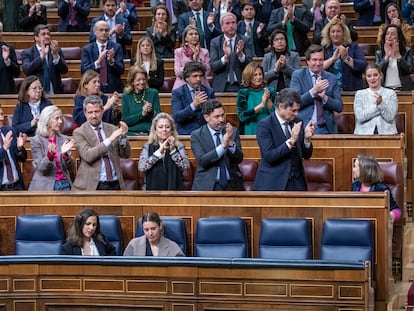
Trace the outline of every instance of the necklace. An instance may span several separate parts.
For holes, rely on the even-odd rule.
[[[141,94],[141,95],[139,99],[137,95],[134,91],[133,95],[134,101],[135,101],[137,105],[139,105],[143,104],[145,100],[144,101],[145,95],[145,88]]]

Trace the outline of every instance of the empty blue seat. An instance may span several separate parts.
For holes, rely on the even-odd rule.
[[[210,218],[200,218],[197,223],[195,243],[195,256],[202,257],[218,257],[225,258],[227,257],[242,258],[248,257],[248,249],[246,225],[243,219],[230,217],[212,217]]]
[[[312,259],[312,238],[311,221],[303,218],[268,218],[262,220],[260,233],[259,246],[259,257],[262,258],[296,260]]]
[[[183,218],[169,217],[161,217],[163,225],[163,233],[165,237],[177,243],[180,248],[181,248],[185,255],[187,255],[187,237],[185,224]],[[144,235],[142,224],[142,218],[140,218],[137,223],[136,230],[136,237],[140,237],[140,236]]]
[[[321,246],[320,258],[324,260],[358,261],[368,261],[374,262],[374,253],[375,246],[373,225],[370,220],[350,219],[327,219],[324,223],[323,228]]]
[[[116,255],[121,256],[123,252],[122,235],[122,231],[120,222],[119,218],[115,215],[100,215],[99,220],[101,232],[104,234],[108,241],[112,243],[116,250]]]
[[[62,219],[60,215],[22,215],[17,217],[15,239],[15,251],[16,255],[59,255],[60,253],[61,247],[65,240],[63,225]]]

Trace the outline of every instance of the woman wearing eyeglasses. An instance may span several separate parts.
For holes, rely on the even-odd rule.
[[[46,107],[52,105],[50,101],[44,97],[43,88],[41,82],[37,76],[32,75],[26,78],[21,85],[18,97],[19,102],[14,109],[12,125],[16,132],[17,133],[24,133],[28,136],[34,136],[41,111]]]

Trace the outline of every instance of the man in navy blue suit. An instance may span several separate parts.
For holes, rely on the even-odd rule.
[[[134,3],[130,3],[123,0],[119,1],[120,0],[117,0],[117,8],[116,15],[119,15],[125,19],[127,19],[129,23],[130,28],[133,29],[134,26],[137,25],[138,19],[138,17],[136,13],[136,7]]]
[[[205,75],[205,66],[200,62],[195,61],[193,62],[189,62],[184,66],[183,73],[183,78],[188,83],[172,91],[172,113],[176,123],[178,134],[183,135],[189,135],[193,130],[197,129],[206,123],[201,108],[203,103],[210,99],[215,98],[214,89],[208,88],[201,84]]]
[[[101,21],[105,21],[108,23],[110,31],[109,34],[109,40],[113,42],[121,45],[124,57],[128,57],[126,46],[132,44],[132,39],[131,28],[128,20],[122,17],[121,14],[116,15],[117,10],[116,5],[116,0],[103,0],[103,5],[104,15],[97,17],[92,20],[90,29],[89,40],[91,43],[95,41],[96,37],[94,27],[96,22]]]
[[[90,12],[90,0],[59,0],[58,5],[58,15],[60,16],[58,28],[58,32],[80,32],[89,30],[88,23],[88,16]]]
[[[0,191],[6,191],[25,190],[23,178],[18,162],[25,162],[27,158],[27,154],[24,145],[26,138],[25,134],[20,133],[17,137],[14,128],[4,125],[4,113],[0,104]]]
[[[305,127],[303,121],[297,118],[301,100],[299,95],[291,89],[284,89],[279,92],[279,97],[280,102],[277,103],[276,111],[267,117],[258,122],[256,137],[261,153],[261,159],[254,182],[254,190],[261,191],[306,191],[307,187],[302,160],[302,158],[307,159],[311,157],[313,149],[311,139],[314,133],[314,124],[311,120]]]
[[[35,45],[30,48],[23,50],[22,55],[23,71],[26,76],[35,75],[42,81],[43,91],[50,94],[59,93],[63,93],[63,85],[61,79],[61,74],[64,74],[68,72],[68,68],[66,64],[61,50],[56,40],[51,40],[50,35],[50,30],[48,25],[39,24],[34,29],[34,35]]]
[[[309,67],[299,69],[294,71],[292,75],[290,87],[301,95],[301,104],[298,117],[306,123],[312,120],[316,125],[316,134],[336,134],[338,131],[334,116],[334,112],[341,112],[343,108],[341,94],[341,90],[338,85],[337,78],[334,74],[323,70],[324,56],[323,48],[319,45],[314,44],[309,47],[305,53],[305,58]]]
[[[211,39],[217,36],[221,33],[214,24],[215,19],[215,15],[212,11],[211,13],[204,11],[202,7],[204,1],[200,0],[188,0],[188,6],[190,9],[190,11],[184,13],[179,16],[178,23],[178,31],[179,41],[182,41],[182,35],[185,28],[190,24],[198,28],[200,35],[200,43],[202,47],[209,49]]]
[[[123,92],[123,85],[121,77],[124,71],[124,64],[123,60],[122,49],[120,45],[109,40],[109,27],[107,21],[100,20],[95,23],[94,30],[96,41],[83,47],[81,62],[81,71],[82,75],[88,69],[97,71],[100,75],[101,85],[101,89],[104,93]]]

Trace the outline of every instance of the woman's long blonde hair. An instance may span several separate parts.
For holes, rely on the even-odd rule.
[[[138,41],[137,46],[135,60],[136,58],[135,65],[139,65],[139,66],[143,64],[143,58],[140,49],[141,45],[146,41],[151,45],[152,53],[151,51],[150,67],[150,71],[156,71],[157,69],[157,59],[156,57],[154,44],[151,38],[144,36]]]

